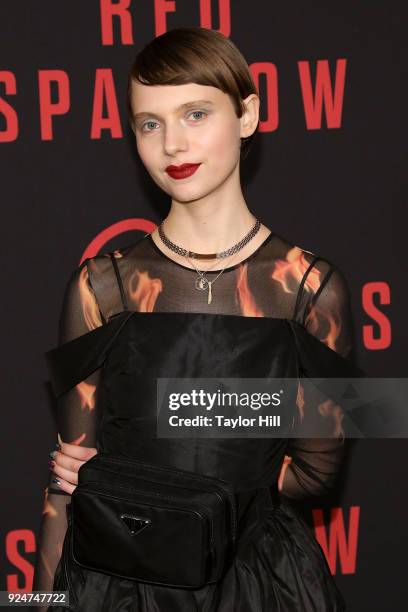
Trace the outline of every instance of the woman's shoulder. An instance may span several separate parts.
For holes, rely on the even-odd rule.
[[[285,266],[286,271],[293,276],[305,281],[310,274],[319,275],[326,274],[332,269],[340,270],[332,258],[316,249],[312,249],[310,245],[304,243],[298,244],[281,234],[273,232],[271,236],[270,245],[270,254],[276,264]]]
[[[145,242],[146,234],[138,239],[128,243],[119,248],[103,250],[92,256],[85,257],[80,264],[72,270],[68,283],[71,291],[75,290],[79,298],[84,299],[88,302],[92,301],[106,320],[114,314],[123,310],[125,306],[124,285],[128,284],[128,273],[134,266],[136,261],[144,261]]]
[[[293,293],[295,305],[294,309],[295,315],[304,321],[304,315],[318,300],[320,305],[334,311],[340,304],[349,300],[349,289],[347,280],[343,271],[332,256],[315,249],[309,245],[304,243],[298,244],[279,234],[275,234],[270,242],[271,248],[270,256],[273,260],[273,277],[283,283],[287,291]]]
[[[146,239],[149,234],[145,234],[140,237],[132,241],[127,243],[123,246],[113,249],[104,249],[92,256],[90,256],[84,259],[81,265],[89,266],[93,264],[103,270],[112,267],[112,259],[114,258],[118,261],[122,259],[125,260],[129,260],[133,258],[140,257],[145,249]]]
[[[103,284],[108,284],[112,278],[123,275],[128,267],[137,260],[142,260],[146,249],[146,238],[149,234],[145,234],[137,239],[127,243],[123,246],[113,249],[105,249],[94,255],[85,258],[77,270],[78,274],[84,267],[88,274],[91,283],[97,281]]]

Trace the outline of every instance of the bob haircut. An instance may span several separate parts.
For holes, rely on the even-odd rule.
[[[131,96],[132,81],[138,81],[145,85],[179,85],[191,83],[215,87],[229,95],[238,118],[242,116],[245,109],[242,100],[252,93],[259,95],[248,66],[242,54],[230,40],[219,32],[210,29],[198,27],[179,27],[171,30],[153,39],[138,53],[129,73],[127,87],[127,105],[128,119],[132,130],[135,134]],[[251,143],[259,127],[259,120],[256,129],[249,137],[241,138],[241,159],[246,157]]]

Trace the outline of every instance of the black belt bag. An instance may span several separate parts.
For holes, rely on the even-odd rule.
[[[197,588],[219,581],[234,555],[236,535],[236,509],[232,484],[223,480],[183,470],[159,466],[102,453],[98,453],[80,467],[78,474],[78,484],[71,496],[71,548],[74,561],[83,567],[123,578],[167,586]]]

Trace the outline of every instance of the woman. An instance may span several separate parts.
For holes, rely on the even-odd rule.
[[[343,453],[343,439],[336,405],[326,403],[323,412],[311,395],[298,396],[297,406],[305,424],[322,418],[329,433],[326,438],[155,439],[155,408],[137,391],[147,382],[161,376],[291,377],[305,371],[308,376],[346,376],[354,371],[346,359],[352,347],[352,327],[348,289],[341,271],[328,260],[292,244],[258,221],[247,205],[240,186],[240,159],[244,157],[259,125],[259,97],[246,62],[231,41],[215,31],[193,27],[175,29],[153,40],[139,54],[130,73],[128,92],[129,117],[140,158],[155,183],[172,198],[169,212],[161,226],[123,249],[89,258],[73,271],[66,288],[60,324],[60,346],[87,335],[88,349],[96,335],[114,349],[104,373],[96,345],[58,376],[58,421],[60,449],[54,452],[41,530],[34,590],[70,590],[71,609],[92,611],[229,612],[315,610],[333,612],[345,609],[345,603],[334,582],[320,545],[288,499],[322,494],[332,487]],[[65,510],[78,481],[78,468],[101,450],[224,479],[234,484],[238,514],[238,549],[223,579],[196,590],[166,587],[121,578],[81,567],[72,560],[66,535],[67,521]],[[129,310],[135,313],[123,326],[112,335],[113,323]],[[114,360],[121,377],[121,386],[115,387],[109,368]],[[104,384],[104,402],[97,402]],[[49,610],[65,609],[54,604]]]

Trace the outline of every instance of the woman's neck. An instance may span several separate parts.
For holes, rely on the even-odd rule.
[[[244,200],[234,202],[233,206],[212,207],[208,206],[196,206],[197,202],[191,202],[187,204],[173,202],[171,209],[164,221],[163,228],[166,236],[177,245],[185,249],[202,254],[215,253],[225,250],[233,246],[243,238],[252,228],[255,224],[256,218],[249,210]],[[227,266],[233,265],[246,258],[259,247],[272,231],[261,223],[260,228],[247,244],[235,254],[222,260],[216,259],[207,261],[201,260],[199,269],[204,270],[218,269]],[[193,267],[191,261],[175,252],[162,242],[157,227],[150,235],[158,248],[171,259],[183,265]]]
[[[252,228],[256,221],[256,217],[248,208],[244,200],[229,206],[224,206],[192,203],[186,204],[173,202],[170,210],[164,221],[163,228],[166,235],[172,241],[186,249],[197,252],[219,252],[232,246],[241,240]]]

